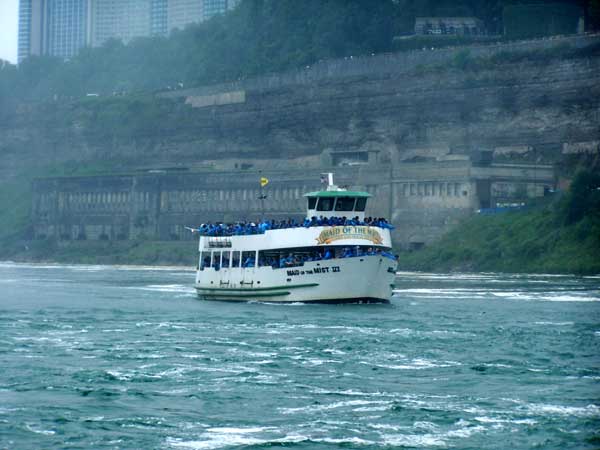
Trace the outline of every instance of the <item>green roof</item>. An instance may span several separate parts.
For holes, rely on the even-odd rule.
[[[356,191],[317,191],[304,194],[304,197],[350,197],[367,198],[372,195],[366,192]]]

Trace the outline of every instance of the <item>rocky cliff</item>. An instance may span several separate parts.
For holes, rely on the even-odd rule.
[[[495,160],[559,161],[563,153],[597,152],[600,139],[600,37],[588,36],[516,46],[511,44],[377,56],[325,62],[302,71],[193,90],[159,94],[153,99],[113,97],[50,102],[42,105],[21,105],[15,115],[0,125],[1,176],[6,178],[32,168],[66,163],[115,166],[121,169],[158,166],[201,166],[223,170],[242,168],[314,168],[359,164],[382,165],[439,158],[454,154],[477,154],[481,151],[494,152]]]

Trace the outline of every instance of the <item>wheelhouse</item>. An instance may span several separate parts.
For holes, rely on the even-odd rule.
[[[367,200],[372,196],[366,192],[339,190],[328,190],[326,191],[318,191],[305,194],[308,202],[307,207],[307,218],[323,216],[324,217],[343,217],[352,218],[357,217],[361,220],[364,220]]]

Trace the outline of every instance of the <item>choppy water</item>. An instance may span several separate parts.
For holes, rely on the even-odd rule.
[[[548,276],[452,275],[399,273],[398,289],[391,305],[286,305],[209,303],[196,300],[192,288],[193,272],[171,269],[21,265],[0,263],[0,449],[59,448],[188,449],[331,448],[588,449],[600,448],[600,279]]]

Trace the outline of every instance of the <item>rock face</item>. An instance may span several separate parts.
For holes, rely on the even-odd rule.
[[[108,99],[90,99],[74,104],[54,103],[23,111],[1,127],[0,146],[3,156],[2,173],[7,176],[18,172],[18,168],[63,163],[67,161],[92,163],[109,160],[120,168],[201,165],[221,170],[234,170],[241,167],[295,169],[300,166],[315,168],[367,163],[385,166],[403,161],[433,159],[450,154],[476,155],[480,150],[497,151],[498,160],[557,162],[564,148],[588,147],[600,139],[600,60],[598,35],[521,43],[404,53],[323,62],[305,70],[187,91],[160,94],[158,112],[142,127],[129,124],[137,119],[144,123],[148,108],[128,104],[125,111],[115,111],[109,120],[110,107]],[[565,58],[551,51],[557,46],[594,50]],[[529,57],[511,58],[511,52],[530,51]],[[474,57],[487,58],[474,65]]]
[[[145,108],[128,104],[128,109],[107,117],[112,101],[89,99],[76,105],[48,104],[33,113],[25,110],[1,126],[0,141],[3,157],[0,176],[5,178],[54,164],[117,166],[120,172],[133,169],[189,169],[189,173],[140,174],[117,177],[39,180],[35,185],[34,216],[37,237],[119,239],[145,234],[165,239],[182,239],[181,224],[257,217],[261,207],[256,201],[258,170],[273,180],[272,214],[278,216],[303,213],[302,191],[314,187],[319,172],[334,171],[343,184],[368,190],[377,196],[370,214],[390,217],[398,227],[394,237],[400,245],[417,247],[431,241],[475,209],[520,202],[527,197],[539,196],[554,187],[553,165],[566,155],[598,153],[600,134],[600,38],[594,35],[559,40],[386,55],[324,62],[305,70],[222,85],[160,94],[151,106],[159,112],[147,120]],[[579,49],[579,53],[553,50],[556,45]],[[534,51],[527,56],[511,52]],[[64,114],[71,122],[57,119]]]

